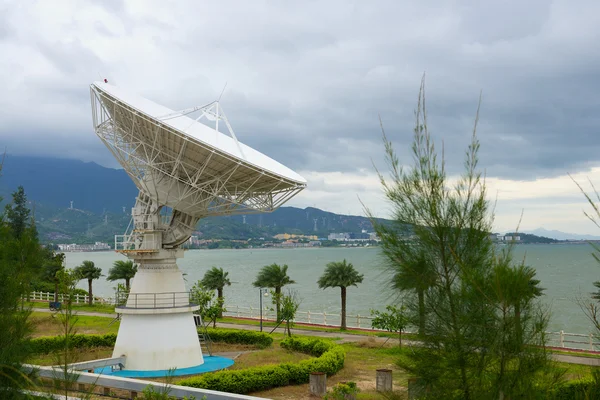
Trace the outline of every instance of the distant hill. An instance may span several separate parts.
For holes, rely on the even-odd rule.
[[[542,236],[559,240],[600,240],[600,236],[588,235],[581,234],[567,233],[556,230],[548,230],[543,228],[539,228],[534,230],[529,231],[525,231],[525,233],[530,233],[538,236]]]
[[[34,207],[41,238],[48,242],[68,242],[113,241],[114,234],[123,234],[130,220],[130,213],[138,191],[123,169],[106,168],[94,163],[86,163],[75,160],[15,156],[8,155],[5,160],[0,181],[0,192],[5,198],[4,204],[10,200],[10,195],[19,185],[23,186],[28,198]],[[270,237],[278,233],[310,234],[325,237],[332,232],[359,232],[372,229],[369,219],[361,216],[341,215],[310,207],[305,209],[290,207],[282,207],[272,213],[207,218],[200,221],[197,227],[199,235],[206,238],[233,239],[244,239],[260,237]],[[73,210],[69,207],[73,200]]]
[[[523,232],[510,232],[505,234],[507,236],[519,236],[520,238],[519,243],[526,244],[544,244],[555,243],[559,242],[559,240],[552,238],[532,234]]]
[[[122,212],[122,207],[132,208],[137,193],[137,189],[123,169],[106,168],[92,162],[87,163],[76,160],[49,158],[14,156],[9,154],[5,158],[0,181],[0,192],[5,198],[20,185],[24,186],[29,200],[56,207],[68,208],[72,200],[75,208],[90,211],[95,213],[112,212]]]

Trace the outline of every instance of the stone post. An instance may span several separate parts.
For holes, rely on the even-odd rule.
[[[392,391],[393,384],[392,379],[392,369],[376,369],[376,392],[388,392]]]
[[[309,382],[310,394],[318,396],[325,396],[327,388],[326,385],[326,379],[327,377],[325,373],[319,372],[310,372]]]

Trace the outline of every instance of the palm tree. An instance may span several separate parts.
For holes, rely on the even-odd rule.
[[[321,277],[317,281],[319,288],[323,289],[331,287],[340,287],[341,291],[341,329],[346,330],[346,289],[350,286],[357,286],[358,283],[362,283],[364,276],[356,271],[351,263],[347,263],[345,259],[341,262],[331,262],[326,265],[325,271]]]
[[[93,299],[92,284],[93,280],[98,279],[102,276],[102,272],[101,268],[95,266],[94,262],[88,260],[84,260],[81,265],[75,268],[75,272],[78,274],[80,279],[87,279],[88,283],[88,289],[89,294],[88,303],[91,306],[93,303]]]
[[[206,272],[201,282],[204,287],[211,290],[217,290],[217,296],[218,300],[223,301],[223,292],[224,286],[230,286],[231,283],[228,277],[228,272],[224,272],[223,268],[218,268],[214,266]],[[220,311],[218,317],[222,319],[222,307]]]
[[[291,280],[287,273],[288,266],[284,264],[283,267],[275,263],[262,267],[258,274],[257,278],[253,284],[256,287],[266,287],[275,289],[275,299],[278,322],[280,317],[281,288],[286,285],[295,283],[295,281]]]
[[[507,306],[512,306],[514,311],[514,320],[516,343],[520,344],[522,340],[521,311],[524,308],[533,300],[543,294],[544,288],[539,287],[540,280],[536,279],[536,270],[523,264],[513,267],[502,264],[495,268],[493,277],[494,291],[499,301]]]
[[[401,291],[416,291],[418,298],[418,315],[419,319],[418,332],[422,336],[425,332],[426,315],[424,298],[427,290],[434,286],[436,281],[436,272],[434,267],[428,260],[425,254],[421,251],[416,256],[414,260],[409,262],[399,262],[394,265],[395,272],[392,277],[392,288]]]
[[[126,285],[126,289],[129,293],[130,285],[130,280],[134,277],[137,272],[138,266],[131,260],[123,261],[125,260],[118,260],[113,263],[113,267],[109,271],[107,279],[109,281],[114,281],[124,279]]]

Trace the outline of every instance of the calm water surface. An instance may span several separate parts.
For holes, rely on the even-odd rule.
[[[339,313],[340,301],[340,288],[320,290],[316,282],[328,262],[346,259],[354,265],[357,270],[365,275],[364,283],[348,289],[348,314],[369,315],[369,309],[382,309],[392,300],[390,291],[386,289],[386,276],[382,269],[382,259],[378,248],[324,248],[320,249],[255,249],[233,250],[188,250],[178,264],[184,273],[189,287],[203,276],[206,270],[213,266],[219,266],[228,271],[232,286],[225,288],[226,303],[231,304],[258,307],[259,293],[251,284],[261,267],[273,263],[289,265],[288,273],[297,284],[289,286],[297,291],[302,301],[300,309],[304,311]],[[515,247],[515,260],[525,257],[527,264],[535,268],[542,287],[546,288],[544,301],[552,310],[550,329],[554,331],[563,330],[567,332],[590,333],[592,328],[574,300],[579,296],[586,296],[594,289],[592,282],[600,279],[600,267],[591,256],[591,246],[584,244],[563,245],[520,245]],[[127,258],[115,252],[95,252],[91,253],[66,253],[67,268],[73,268],[85,260],[91,260],[107,274],[114,261]],[[94,293],[104,297],[113,297],[116,282],[109,282],[103,277],[94,283]],[[81,281],[80,287],[87,289],[87,282]]]

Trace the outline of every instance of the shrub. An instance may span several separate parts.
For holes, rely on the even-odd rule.
[[[116,334],[95,335],[93,334],[77,334],[71,337],[70,347],[79,349],[84,348],[109,347],[114,345],[116,341]],[[29,342],[32,348],[32,352],[40,354],[46,354],[64,349],[65,336],[53,336],[51,337],[41,337],[33,339]]]
[[[550,392],[548,398],[552,400],[581,400],[596,399],[600,398],[600,385],[592,378],[581,378],[583,379],[574,380],[562,383],[555,389]]]
[[[261,348],[269,347],[273,341],[272,337],[265,333],[230,329],[210,329],[209,334],[213,341],[235,344],[246,344],[255,345]],[[72,337],[70,347],[78,349],[115,346],[116,338],[115,333],[101,335],[93,334],[77,334]],[[64,336],[49,336],[32,339],[30,343],[33,353],[42,354],[46,354],[64,349]]]
[[[257,367],[240,370],[229,370],[205,374],[201,376],[181,380],[176,384],[192,387],[243,394],[293,384],[308,383],[310,372],[324,372],[331,376],[343,368],[345,357],[345,352],[342,347],[326,341],[317,339],[300,339],[292,337],[285,340],[280,344],[283,348],[309,354],[317,357],[295,363],[287,363]]]
[[[209,329],[208,332],[211,340],[215,342],[221,342],[233,344],[239,344],[254,345],[260,348],[266,348],[272,345],[273,339],[270,335],[264,332],[260,332],[244,330],[226,329],[219,328],[217,329]]]
[[[324,397],[324,400],[344,400],[348,398],[356,398],[357,393],[360,391],[357,386],[355,382],[349,381],[351,382],[343,382],[339,383],[331,388]]]

